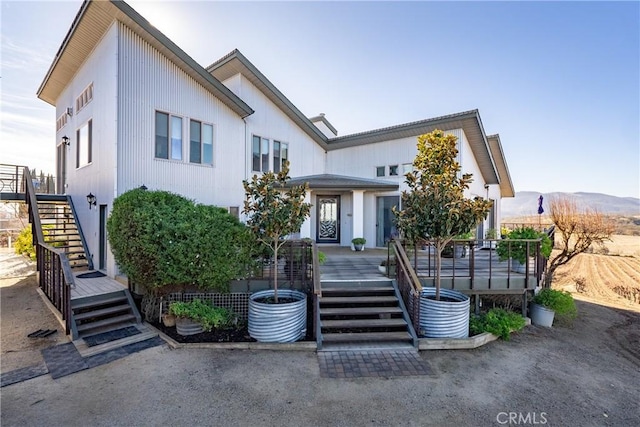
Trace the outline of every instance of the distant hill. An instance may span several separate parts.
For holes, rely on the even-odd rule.
[[[543,204],[545,214],[549,214],[549,203],[552,197],[567,197],[576,200],[579,206],[585,206],[596,209],[602,213],[621,215],[640,215],[640,199],[631,197],[620,197],[597,193],[588,193],[584,192],[568,193],[561,192],[543,193],[528,191],[516,192],[515,198],[505,198],[501,200],[502,218],[524,217],[525,216],[537,215],[538,201],[539,194],[542,194],[544,199]]]

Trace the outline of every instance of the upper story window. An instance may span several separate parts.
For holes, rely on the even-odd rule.
[[[288,159],[288,143],[284,143],[279,141],[274,141],[273,146],[273,171],[278,174],[283,168],[284,164]]]
[[[182,118],[177,116],[170,115],[166,113],[156,111],[155,134],[155,157],[158,158],[176,160],[182,160],[183,141]]]
[[[252,170],[256,172],[267,172],[269,169],[269,140],[265,138],[261,138],[260,136],[254,135],[252,145]]]
[[[398,174],[398,165],[390,165],[389,168],[389,175],[392,176],[397,176]]]
[[[376,176],[379,177],[384,177],[385,175],[385,166],[379,166],[377,167],[376,168]]]
[[[213,164],[213,126],[194,120],[190,120],[190,157],[189,161],[192,163]]]
[[[80,111],[85,106],[93,99],[93,83],[92,83],[77,97],[75,105],[76,113]]]
[[[76,135],[77,146],[76,157],[76,168],[79,168],[88,164],[92,163],[92,120],[90,120],[77,130]]]
[[[413,171],[413,164],[411,163],[406,163],[402,165],[402,174],[405,175],[408,173]]]

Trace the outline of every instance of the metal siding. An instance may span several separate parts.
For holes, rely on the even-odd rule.
[[[242,180],[244,175],[244,129],[242,120],[219,100],[162,54],[143,40],[126,26],[120,23],[120,65],[121,99],[120,148],[118,152],[118,194],[145,184],[149,189],[163,189],[186,196],[202,203],[223,206],[240,206],[243,200]],[[154,147],[155,135],[155,113],[156,109],[183,117],[183,161],[174,161],[155,159]],[[200,121],[214,125],[214,166],[195,165],[188,162],[189,119]]]

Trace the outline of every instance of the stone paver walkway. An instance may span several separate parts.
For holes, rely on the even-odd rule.
[[[383,351],[336,351],[318,352],[318,358],[321,377],[328,378],[387,377],[432,375],[432,371],[427,362],[421,359],[417,351],[397,351],[385,350]]]

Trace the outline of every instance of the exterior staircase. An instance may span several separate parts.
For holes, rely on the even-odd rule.
[[[36,194],[37,206],[37,211],[42,227],[45,243],[65,252],[71,267],[74,271],[93,269],[92,261],[85,244],[79,224],[76,218],[74,207],[70,197],[63,195]]]
[[[72,299],[71,302],[72,319],[71,326],[73,339],[80,338],[141,323],[141,317],[128,290],[124,289],[120,291]]]
[[[318,337],[318,350],[373,348],[417,347],[417,337],[411,325],[397,288],[392,281],[366,281],[362,282],[322,282],[322,295],[319,299],[318,321],[320,326],[320,333]]]

